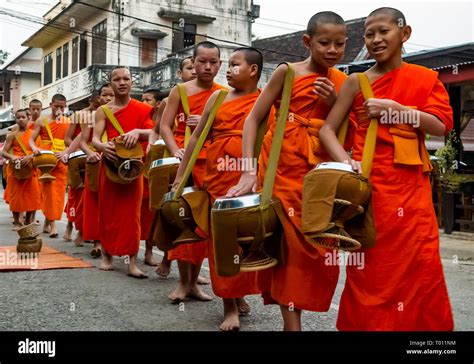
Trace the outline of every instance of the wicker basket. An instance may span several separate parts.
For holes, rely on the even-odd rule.
[[[40,238],[28,238],[24,239],[20,239],[18,240],[17,251],[19,253],[38,253],[41,251],[42,245],[42,239]]]
[[[40,232],[37,224],[36,223],[32,223],[24,226],[17,230],[17,231],[19,235],[20,239],[35,238],[40,234]]]

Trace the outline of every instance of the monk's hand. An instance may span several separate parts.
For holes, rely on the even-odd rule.
[[[367,116],[369,118],[376,118],[380,117],[383,113],[387,113],[390,109],[394,110],[398,110],[400,105],[394,101],[389,99],[385,99],[369,98],[364,102],[364,106],[366,110]],[[391,115],[386,115],[389,116]]]
[[[178,149],[174,154],[173,152],[173,156],[182,160],[184,156],[185,150],[184,148],[182,148]]]
[[[59,152],[55,153],[56,158],[65,164],[69,163],[68,162],[69,156],[66,152],[62,151],[63,152]]]
[[[37,156],[38,155],[41,153],[40,149],[36,148],[32,149],[32,151],[33,155]]]
[[[99,162],[101,159],[101,154],[97,152],[94,152],[88,156],[87,157],[86,162],[92,164]]]
[[[101,146],[101,150],[105,158],[112,161],[117,161],[118,159],[115,150],[115,146],[113,142],[108,142],[106,143],[102,143]]]
[[[139,140],[140,135],[140,131],[136,129],[134,129],[122,135],[122,136],[124,143],[126,149],[130,149],[134,147],[137,143]]]
[[[240,196],[252,192],[256,192],[258,181],[258,179],[255,173],[243,172],[238,184],[230,188],[227,193],[225,197],[231,197]]]
[[[189,115],[188,119],[187,117],[186,125],[192,127],[194,127],[198,125],[200,121],[201,117],[201,115]]]
[[[20,165],[23,167],[29,164],[31,160],[32,159],[27,156],[25,156],[20,158]]]
[[[355,161],[357,160],[349,159],[351,160],[346,160],[342,163],[349,164],[350,164],[354,172],[358,173],[362,173],[362,165],[360,161]]]
[[[337,98],[337,94],[335,86],[332,81],[325,77],[320,77],[315,80],[314,85],[315,88],[314,91],[323,101],[323,102],[329,106],[333,106]]]
[[[181,179],[182,178],[176,178],[173,183],[171,189],[172,192],[174,192],[177,190],[179,183],[180,185]]]

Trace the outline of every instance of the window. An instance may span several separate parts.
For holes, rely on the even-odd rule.
[[[183,49],[195,45],[195,37],[197,29],[196,24],[191,24],[185,23],[184,28],[185,29],[181,28],[177,22],[173,22],[173,27],[172,52],[176,52]]]
[[[157,40],[148,38],[140,38],[140,63],[141,67],[147,67],[155,65],[157,60]]]
[[[77,72],[78,68],[79,47],[79,35],[72,40],[72,73],[73,73]]]
[[[56,77],[55,79],[57,80],[61,78],[62,59],[62,49],[60,46],[56,51]]]
[[[63,77],[64,77],[68,76],[69,66],[69,43],[65,43],[63,46]]]
[[[80,36],[79,53],[79,69],[81,70],[87,67],[87,45],[86,32]]]
[[[44,77],[44,82],[43,80],[44,85],[48,85],[48,84],[52,83],[53,71],[53,62],[52,58],[53,56],[51,52],[44,57],[44,73],[43,71]]]
[[[106,40],[107,32],[107,21],[106,19],[92,28],[92,64],[106,64],[106,48],[107,44]]]
[[[0,94],[0,107],[4,108],[3,107],[3,95]]]

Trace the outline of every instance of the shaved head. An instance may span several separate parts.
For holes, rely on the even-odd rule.
[[[242,52],[245,60],[248,65],[254,65],[254,64],[258,66],[258,70],[257,75],[259,79],[260,77],[262,72],[263,66],[263,56],[261,52],[255,48],[249,47],[241,47],[243,48],[238,48],[233,51],[234,53],[237,52]]]
[[[110,75],[110,79],[112,79],[113,76],[117,71],[122,70],[127,74],[130,76],[131,76],[130,69],[129,71],[128,67],[122,66],[117,66],[111,71]]]
[[[367,18],[368,19],[371,17],[375,17],[380,15],[389,17],[399,28],[405,27],[407,25],[405,17],[403,13],[397,9],[389,7],[381,7],[371,12]],[[367,24],[367,19],[366,22]]]
[[[330,11],[324,11],[314,14],[310,19],[307,26],[306,34],[312,36],[316,34],[318,25],[327,24],[332,24],[341,25],[345,26],[345,23],[342,17],[335,13]]]

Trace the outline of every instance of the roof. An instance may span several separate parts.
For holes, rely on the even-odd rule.
[[[303,30],[297,32],[266,38],[254,40],[251,45],[256,48],[261,49],[266,63],[279,63],[283,60],[281,53],[290,54],[285,57],[285,61],[292,62],[300,61],[308,57],[309,53],[302,43],[302,36],[307,31]],[[366,18],[358,18],[352,20],[346,21],[347,33],[348,38],[344,57],[341,61],[342,64],[353,62],[364,47],[363,30],[363,24]],[[265,51],[265,49],[281,52],[277,53],[269,51]]]

